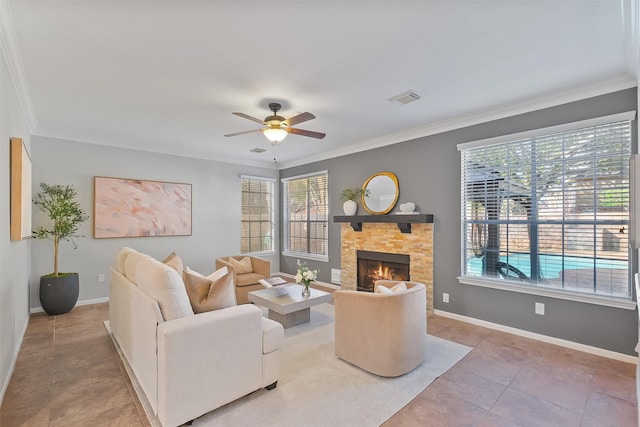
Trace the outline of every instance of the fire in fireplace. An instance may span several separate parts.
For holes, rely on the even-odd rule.
[[[380,279],[391,280],[410,280],[410,255],[390,253],[357,250],[357,291],[373,292],[375,281]]]

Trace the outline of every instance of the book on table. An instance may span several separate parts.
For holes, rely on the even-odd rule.
[[[275,276],[270,278],[264,279],[260,279],[259,282],[261,284],[266,288],[269,288],[287,283],[286,280],[283,279],[277,276]]]

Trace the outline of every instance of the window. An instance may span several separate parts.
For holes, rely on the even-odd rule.
[[[327,171],[312,174],[283,179],[284,195],[284,252],[290,255],[326,260],[328,256],[328,175]]]
[[[274,180],[267,178],[241,176],[241,254],[250,253],[274,251],[274,245],[273,236],[274,230],[274,210],[273,208]]]
[[[628,239],[629,209],[629,160],[631,152],[631,113],[611,117],[528,133],[459,145],[462,165],[462,273],[461,282],[478,277],[481,282],[503,283],[507,286],[543,289],[602,299],[631,299]]]

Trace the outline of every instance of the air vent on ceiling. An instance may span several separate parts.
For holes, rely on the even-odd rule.
[[[266,151],[266,149],[264,149],[256,147],[256,148],[251,149],[250,152],[258,153],[262,153]]]
[[[393,104],[402,106],[412,102],[416,101],[421,98],[419,95],[412,91],[408,91],[392,97],[387,99]]]

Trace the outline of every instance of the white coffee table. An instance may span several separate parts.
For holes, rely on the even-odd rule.
[[[297,284],[287,284],[261,290],[249,292],[248,297],[249,301],[268,308],[268,318],[276,321],[282,324],[286,328],[310,321],[310,307],[323,303],[328,303],[332,302],[333,296],[329,293],[314,288],[310,288],[311,294],[309,297],[302,297],[302,286]]]

